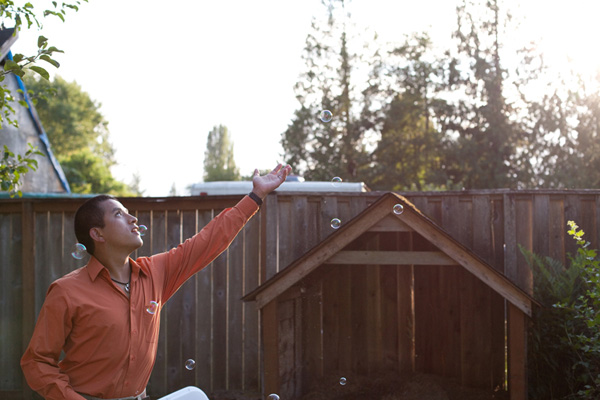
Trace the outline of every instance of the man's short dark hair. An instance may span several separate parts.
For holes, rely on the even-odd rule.
[[[78,208],[75,215],[74,222],[74,226],[75,234],[79,243],[83,244],[90,255],[94,255],[95,247],[94,240],[90,237],[89,232],[92,228],[97,227],[103,228],[105,226],[104,221],[104,210],[102,206],[102,202],[109,200],[115,200],[115,197],[110,195],[98,195],[88,200]]]

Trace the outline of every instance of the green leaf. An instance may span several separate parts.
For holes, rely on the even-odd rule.
[[[5,61],[4,70],[7,71],[13,71],[21,68],[15,61],[11,60],[7,60]]]
[[[39,48],[44,47],[45,44],[47,43],[48,39],[42,35],[41,34],[38,38],[38,42],[37,44]]]
[[[44,79],[49,80],[49,74],[44,68],[37,66],[30,66],[29,68],[37,73],[44,78]]]
[[[60,64],[58,62],[47,55],[45,54],[44,54],[40,56],[40,59],[45,61],[51,64],[57,68],[59,68]]]
[[[46,51],[47,54],[50,54],[56,52],[60,53],[64,53],[64,51],[57,48],[53,46],[50,46]]]
[[[13,56],[13,60],[15,63],[19,63],[24,57],[23,54],[18,53]]]

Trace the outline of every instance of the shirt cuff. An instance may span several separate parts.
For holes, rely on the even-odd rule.
[[[248,218],[255,214],[258,211],[259,207],[257,203],[247,195],[246,194],[238,203],[236,207],[237,207],[241,210],[243,214],[247,216]]]

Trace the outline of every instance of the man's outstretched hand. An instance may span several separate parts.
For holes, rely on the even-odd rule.
[[[283,167],[282,164],[278,164],[271,172],[263,176],[260,177],[258,169],[255,169],[253,179],[253,192],[262,199],[263,199],[271,192],[280,186],[285,181],[287,176],[291,173],[292,169],[289,165]]]

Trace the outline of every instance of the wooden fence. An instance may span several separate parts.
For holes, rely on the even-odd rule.
[[[243,230],[227,251],[205,269],[189,280],[169,302],[161,314],[162,323],[156,364],[148,388],[154,398],[188,385],[197,385],[207,392],[238,391],[260,394],[262,377],[259,315],[253,303],[243,303],[240,298],[293,261],[333,232],[329,222],[334,217],[348,222],[382,194],[372,192],[359,194],[315,193],[274,194],[269,196],[262,209]],[[517,244],[565,262],[567,252],[575,252],[575,244],[566,234],[568,220],[575,220],[586,233],[586,237],[596,249],[600,232],[600,190],[560,191],[525,191],[492,190],[484,191],[402,193],[424,213],[464,244],[527,291],[532,289],[531,275]],[[24,381],[19,365],[19,360],[28,342],[49,284],[55,279],[74,269],[84,265],[87,260],[75,260],[69,255],[76,240],[72,228],[74,212],[85,199],[77,198],[0,199],[0,399],[27,399],[35,397]],[[168,250],[196,232],[221,210],[236,203],[241,196],[219,196],[215,197],[145,198],[126,198],[121,201],[149,228],[144,245],[135,256],[142,256]],[[188,358],[196,360],[196,368],[190,371],[183,366]]]

